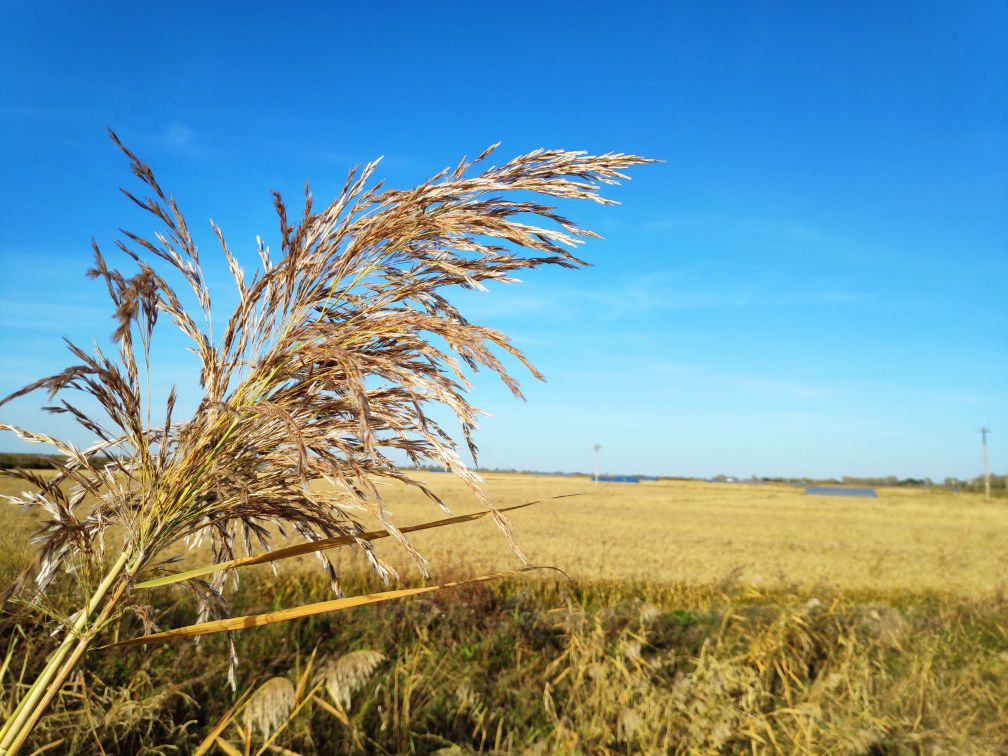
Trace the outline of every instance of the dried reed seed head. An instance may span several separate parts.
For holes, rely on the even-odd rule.
[[[339,196],[316,213],[308,194],[300,218],[289,218],[285,202],[274,196],[281,231],[279,256],[259,241],[260,268],[248,279],[217,226],[213,226],[240,300],[216,334],[198,248],[175,201],[158,184],[151,169],[113,135],[149,196],[125,195],[152,216],[160,229],[147,235],[126,231],[117,245],[140,269],[132,278],[110,268],[96,243],[91,276],[104,280],[117,317],[118,355],[107,356],[97,345],[91,353],[68,342],[77,364],[16,391],[1,403],[43,387],[52,395],[71,388],[87,394],[101,406],[102,420],[63,402],[55,411],[66,412],[99,440],[85,451],[44,435],[4,425],[25,440],[53,445],[66,459],[38,495],[17,497],[16,503],[46,511],[37,575],[41,585],[73,560],[93,559],[108,527],[121,527],[132,566],[141,570],[179,543],[209,535],[215,563],[234,559],[237,546],[268,548],[273,527],[289,527],[307,541],[362,533],[361,511],[379,521],[426,573],[426,562],[388,518],[375,479],[388,478],[416,486],[441,507],[439,497],[396,465],[397,454],[416,464],[436,464],[459,476],[489,508],[478,479],[459,458],[456,440],[424,409],[434,403],[447,408],[460,422],[465,442],[475,460],[474,431],[479,410],[467,402],[467,370],[490,369],[519,397],[521,388],[497,354],[508,353],[538,378],[540,374],[504,334],[469,322],[444,296],[451,287],[482,288],[486,281],[510,281],[518,271],[544,265],[583,266],[571,250],[596,234],[580,228],[534,197],[581,199],[609,205],[598,189],[623,177],[625,168],[652,161],[632,155],[538,150],[489,168],[483,165],[493,148],[406,191],[367,185],[377,163],[350,172]],[[200,362],[201,399],[188,421],[173,420],[174,390],[163,422],[149,422],[145,371],[159,312],[187,337]],[[193,581],[204,619],[225,613],[223,572],[209,581]],[[93,502],[69,501],[59,492],[68,482],[93,496]],[[391,574],[367,541],[357,541],[383,578]],[[507,521],[494,509],[494,519],[517,554],[521,555]],[[172,280],[188,288],[198,307],[187,309]],[[314,491],[308,484],[319,477],[331,483],[332,491]],[[322,563],[338,591],[332,565]]]
[[[628,707],[624,707],[620,709],[618,717],[618,727],[617,731],[625,741],[632,739],[641,728],[643,724],[643,720],[639,713],[632,708]]]
[[[366,649],[349,652],[325,664],[320,672],[319,679],[323,681],[330,698],[346,712],[350,709],[352,695],[364,685],[376,669],[387,657],[379,651]]]
[[[284,677],[274,677],[262,684],[248,700],[243,715],[243,720],[246,731],[251,735],[257,731],[263,740],[268,739],[287,718],[295,705],[295,690],[291,681]]]

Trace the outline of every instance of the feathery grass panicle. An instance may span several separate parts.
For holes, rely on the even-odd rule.
[[[497,144],[406,191],[371,183],[377,161],[350,172],[338,196],[317,211],[307,187],[300,217],[292,217],[283,198],[273,193],[279,224],[279,255],[259,240],[260,267],[248,278],[217,224],[211,223],[237,290],[238,303],[215,335],[211,299],[196,243],[176,202],[159,184],[149,166],[112,135],[145,191],[124,195],[152,216],[159,228],[148,236],[125,230],[115,246],[135,263],[136,273],[129,277],[111,267],[96,242],[90,277],[103,281],[114,309],[116,352],[88,351],[67,340],[75,364],[12,393],[1,404],[41,388],[49,392],[52,413],[68,414],[97,440],[87,449],[7,424],[0,427],[28,441],[51,445],[65,458],[48,480],[28,471],[9,471],[36,489],[11,500],[46,513],[33,577],[40,591],[62,570],[86,567],[85,574],[101,575],[106,531],[117,528],[123,539],[122,557],[93,591],[41,679],[60,680],[106,618],[112,616],[141,572],[154,568],[173,546],[209,538],[215,564],[236,560],[238,548],[269,550],[273,527],[292,530],[308,543],[342,537],[361,547],[384,580],[393,574],[374,552],[358,513],[369,512],[427,575],[427,562],[388,517],[375,480],[390,479],[414,486],[447,511],[437,494],[396,465],[394,455],[451,470],[485,504],[517,556],[525,560],[504,517],[482,493],[479,477],[460,459],[455,439],[429,414],[429,405],[443,405],[458,420],[468,451],[477,458],[473,436],[479,411],[467,401],[467,370],[490,369],[520,398],[520,387],[497,354],[508,353],[538,378],[542,376],[502,332],[469,322],[446,298],[451,286],[482,289],[488,281],[512,282],[517,271],[550,264],[572,269],[585,264],[572,251],[595,233],[579,227],[534,197],[612,204],[598,190],[626,178],[626,168],[651,161],[634,155],[539,149],[497,165],[486,165]],[[201,397],[191,418],[175,418],[173,388],[162,419],[153,423],[150,403],[151,345],[156,327],[164,316],[188,339],[200,362]],[[200,601],[199,622],[226,614],[225,582],[234,569],[187,581]],[[32,688],[26,705],[0,733],[0,749],[7,748],[40,698],[47,683]],[[99,421],[62,397],[69,390],[82,392],[98,403],[105,417]],[[337,593],[341,593],[335,569],[321,550],[317,554]],[[309,484],[320,478],[332,485],[329,491],[314,491]],[[197,307],[187,310],[183,298],[194,297]]]
[[[91,276],[103,279],[116,310],[119,360],[69,344],[79,364],[24,388],[4,401],[36,388],[80,390],[96,398],[115,427],[108,430],[66,401],[48,410],[71,414],[100,440],[85,452],[46,436],[3,425],[24,439],[53,445],[68,458],[51,481],[30,480],[40,491],[18,501],[52,512],[40,561],[42,586],[70,551],[86,551],[111,524],[122,526],[138,571],[179,540],[210,536],[216,561],[233,560],[238,537],[250,553],[253,539],[266,549],[270,537],[267,523],[290,524],[306,541],[361,534],[356,508],[372,512],[425,571],[426,562],[387,518],[374,478],[392,478],[416,486],[440,505],[437,495],[399,469],[387,454],[395,449],[416,463],[434,463],[455,472],[481,497],[478,477],[461,462],[453,439],[423,408],[436,402],[454,411],[473,456],[477,410],[464,398],[468,383],[461,366],[491,368],[518,397],[521,389],[491,349],[498,347],[541,376],[503,334],[468,322],[442,294],[448,286],[481,287],[486,280],[508,281],[516,270],[550,264],[572,267],[584,264],[569,251],[591,234],[536,202],[507,200],[500,194],[512,190],[608,203],[596,193],[600,184],[614,183],[628,166],[647,161],[634,156],[538,150],[472,176],[468,175],[493,149],[406,192],[366,186],[376,164],[351,172],[340,196],[316,214],[308,193],[301,219],[291,226],[283,200],[276,194],[282,255],[273,263],[268,248],[260,244],[263,267],[249,282],[215,226],[241,299],[219,338],[212,338],[210,301],[196,246],[175,200],[165,194],[148,166],[116,140],[150,195],[125,194],[164,226],[150,239],[128,231],[117,244],[141,270],[131,279],[109,268],[97,244]],[[192,419],[173,423],[171,398],[164,423],[153,428],[146,420],[138,363],[147,361],[158,313],[166,313],[190,340],[201,361],[202,399]],[[195,318],[183,307],[179,293],[151,263],[165,266],[191,288],[202,311]],[[78,515],[83,495],[68,499],[61,486],[68,481],[100,502],[87,518]],[[335,493],[312,492],[308,483],[320,477],[334,484]],[[388,574],[364,539],[358,540],[382,575]],[[202,595],[205,601],[224,586],[219,574]],[[495,519],[517,551],[505,519],[494,510]],[[100,453],[112,460],[99,469],[90,463]],[[553,223],[531,226],[530,215]],[[222,606],[205,606],[207,617]]]
[[[244,709],[243,720],[246,731],[250,736],[257,731],[262,740],[269,738],[288,717],[295,703],[295,687],[287,677],[277,676],[266,681],[250,697]]]
[[[324,681],[325,687],[332,701],[344,711],[349,711],[353,694],[364,685],[378,666],[387,659],[384,653],[370,649],[362,649],[346,653],[325,663],[319,674],[319,679]]]

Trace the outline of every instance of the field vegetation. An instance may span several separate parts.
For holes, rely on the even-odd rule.
[[[255,752],[280,727],[269,748],[297,753],[482,751],[539,753],[808,751],[841,753],[1002,752],[1008,743],[1008,600],[1003,593],[1008,537],[1008,509],[971,494],[884,488],[875,500],[810,498],[794,487],[665,481],[635,484],[593,484],[588,478],[488,474],[486,492],[499,507],[546,499],[510,515],[517,537],[532,563],[561,566],[572,579],[537,573],[237,634],[241,699],[225,686],[229,644],[221,637],[171,643],[149,651],[95,650],[88,656],[34,735],[34,744],[66,752],[107,753],[192,752],[202,743],[221,753]],[[435,566],[433,578],[440,582],[518,565],[490,520],[412,536]],[[233,613],[280,609],[327,598],[329,586],[306,558],[282,563],[276,579],[267,566],[247,568],[234,599]],[[32,631],[30,609],[14,605],[1,620],[10,649],[4,668],[4,706],[9,707],[52,641]],[[165,628],[186,624],[192,601],[178,586],[152,591],[119,619],[113,634],[129,638],[151,622]],[[329,552],[351,594],[382,590],[357,548]],[[9,516],[2,562],[5,580],[22,567],[21,537],[34,526],[30,514]],[[430,504],[395,485],[384,495],[402,525],[430,519]],[[458,513],[474,508],[464,486],[448,474],[419,474]],[[418,572],[388,544],[377,543],[408,585],[421,584]],[[226,716],[234,699],[252,702]]]
[[[973,494],[953,495],[941,489],[879,489],[879,499],[840,498],[807,496],[800,487],[777,485],[712,484],[698,481],[660,481],[635,484],[593,484],[589,478],[487,474],[487,493],[501,507],[535,499],[547,499],[542,504],[508,514],[530,562],[560,566],[578,579],[684,581],[694,584],[716,583],[731,575],[741,584],[759,587],[816,586],[870,591],[929,590],[969,594],[998,587],[1008,574],[1008,510]],[[508,562],[508,547],[494,538],[488,523],[473,523],[464,531],[431,530],[412,537],[438,564],[447,562],[463,548],[475,570],[492,569]],[[401,522],[422,521],[429,510],[422,498],[402,487],[390,485],[389,505]],[[422,476],[458,513],[476,509],[463,487],[448,475],[426,474]],[[579,493],[572,498],[549,498]]]

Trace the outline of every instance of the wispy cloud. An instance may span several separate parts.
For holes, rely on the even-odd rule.
[[[832,306],[858,306],[868,299],[863,292],[829,286],[819,286],[812,282],[802,288],[766,280],[756,283],[736,274],[732,280],[706,281],[701,274],[690,271],[673,271],[625,277],[607,281],[604,287],[586,287],[529,285],[523,289],[498,288],[490,294],[459,292],[453,297],[465,314],[476,319],[520,320],[528,317],[546,315],[557,321],[582,318],[608,322],[643,316],[651,313],[711,309],[769,308],[802,308]]]
[[[192,145],[193,133],[191,129],[183,124],[175,123],[167,127],[162,133],[160,138],[163,144],[175,148],[184,148]]]
[[[661,232],[702,229],[706,233],[721,236],[728,235],[745,238],[808,244],[829,241],[833,238],[827,233],[800,220],[783,218],[762,218],[738,216],[704,215],[673,215],[655,219],[642,224],[647,231]]]
[[[623,280],[603,290],[596,289],[567,292],[601,306],[605,319],[613,319],[646,312],[720,308],[789,307],[803,307],[825,305],[850,305],[862,302],[865,296],[859,292],[833,288],[819,288],[813,284],[801,289],[770,281],[722,280],[715,283],[698,281],[695,276],[678,272],[667,272],[645,275]]]
[[[699,364],[670,361],[659,361],[646,363],[647,370],[659,375],[663,374],[674,378],[678,383],[700,386],[707,390],[719,391],[725,389],[730,389],[733,395],[749,395],[770,396],[795,401],[810,401],[850,394],[850,389],[816,382],[812,383],[778,376],[761,374],[728,372]]]
[[[717,368],[704,364],[661,360],[641,362],[640,369],[658,375],[665,375],[687,390],[694,389],[721,391],[735,395],[755,395],[793,400],[797,402],[818,402],[853,401],[862,406],[865,402],[904,402],[933,408],[937,406],[982,407],[1004,404],[1004,399],[981,391],[936,388],[932,386],[920,386],[884,381],[858,380],[837,383],[797,380],[789,376],[750,372],[736,372]]]
[[[181,152],[192,152],[195,147],[194,138],[195,134],[191,128],[182,123],[172,123],[165,127],[157,136],[157,140],[164,147]]]
[[[163,149],[173,153],[187,157],[201,157],[204,151],[198,139],[196,131],[186,124],[179,122],[174,122],[167,125],[154,134],[153,140],[156,145]]]

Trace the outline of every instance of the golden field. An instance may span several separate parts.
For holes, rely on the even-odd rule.
[[[967,595],[985,593],[1004,585],[1008,574],[1008,504],[1003,500],[986,502],[977,494],[902,488],[878,489],[879,499],[806,496],[801,488],[783,485],[727,484],[672,480],[633,484],[592,482],[589,478],[500,473],[484,474],[487,495],[501,508],[543,498],[542,503],[508,514],[519,543],[533,564],[559,567],[575,579],[628,580],[708,584],[730,579],[745,587],[820,587],[848,591],[936,591]],[[507,570],[519,564],[496,526],[487,519],[410,535],[411,540],[430,561],[433,573]],[[405,485],[380,483],[388,515],[400,527],[446,516],[432,502]],[[422,472],[416,475],[442,496],[456,515],[480,510],[480,505],[463,483],[450,474]],[[10,507],[2,538],[5,558],[28,557],[31,519]],[[377,543],[377,551],[406,577],[417,572],[398,545],[388,538]],[[346,571],[364,562],[348,548],[331,554],[335,564]],[[19,483],[3,478],[0,492],[11,492]],[[550,496],[579,495],[552,501]]]
[[[561,567],[576,581],[574,588],[551,571],[316,617],[236,634],[239,689],[298,679],[316,654],[331,661],[353,649],[383,659],[342,718],[314,698],[277,741],[290,753],[673,753],[1008,753],[1008,604],[1002,589],[1008,563],[1008,503],[971,494],[882,488],[878,499],[819,498],[788,486],[668,481],[595,485],[587,478],[487,473],[487,494],[501,507],[547,499],[510,515],[519,542],[533,564]],[[233,698],[224,683],[230,651],[220,636],[198,646],[176,642],[142,652],[94,649],[81,667],[95,704],[70,687],[37,732],[34,748],[56,744],[60,753],[93,753],[96,740],[109,753],[139,753],[165,745],[190,753],[226,711]],[[434,579],[505,570],[519,565],[492,521],[485,519],[412,534],[412,541],[430,561]],[[279,580],[264,566],[243,569],[233,614],[269,611],[332,598],[329,586],[312,558],[284,562]],[[0,637],[14,639],[0,694],[0,714],[10,714],[19,688],[53,645],[30,606],[13,603],[0,616]],[[192,623],[194,607],[184,588],[176,586],[135,594],[163,629]],[[7,576],[28,562],[33,519],[9,507],[0,536],[0,564]],[[392,521],[403,527],[444,517],[433,503],[400,485],[381,486]],[[331,551],[350,594],[381,590],[353,549]],[[464,485],[448,474],[418,474],[459,514],[481,509]],[[388,538],[375,544],[409,583],[419,578],[401,548]],[[132,637],[145,631],[129,611],[117,620],[112,637]],[[217,743],[221,753],[241,752],[238,725]],[[186,556],[189,567],[210,561],[205,548]],[[0,493],[19,488],[4,478]]]
[[[1005,583],[1008,572],[1008,507],[1003,500],[988,504],[978,495],[909,489],[878,489],[879,499],[806,496],[801,488],[782,485],[719,484],[696,481],[670,481],[593,484],[589,478],[486,473],[486,491],[498,507],[577,492],[585,495],[537,504],[509,515],[519,543],[533,564],[558,566],[575,578],[710,583],[732,578],[741,584],[765,587],[816,586],[858,591],[947,591],[964,595],[987,592]],[[494,524],[487,519],[416,534],[411,539],[434,567],[464,563],[483,571],[510,567],[518,563]],[[434,504],[404,487],[388,485],[385,500],[394,522],[400,526],[442,517]],[[443,497],[456,514],[480,509],[464,485],[448,474],[422,473],[421,478]],[[385,540],[379,550],[398,566],[406,564],[393,544]]]

